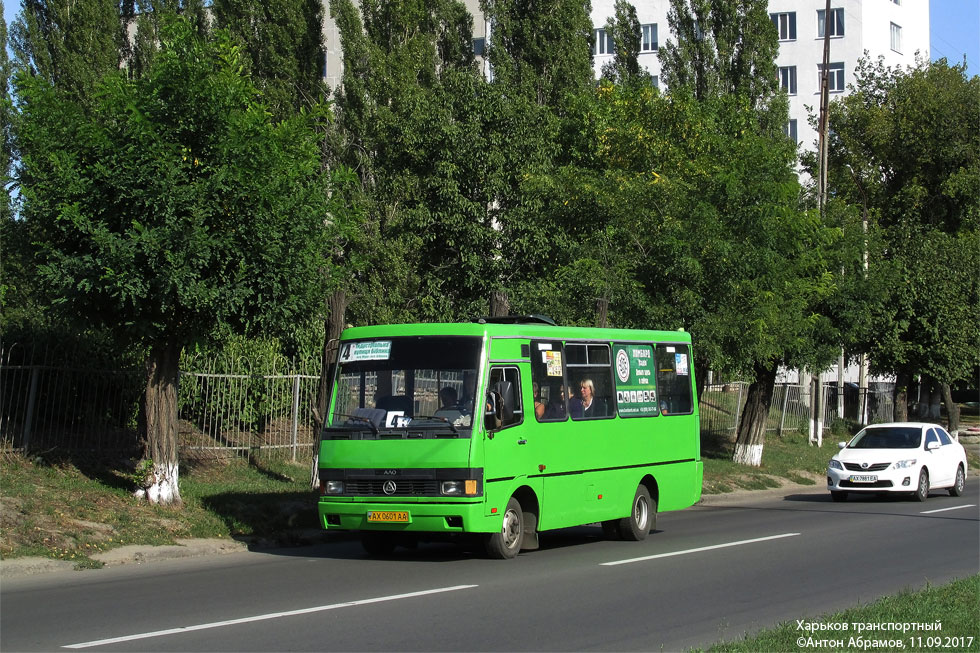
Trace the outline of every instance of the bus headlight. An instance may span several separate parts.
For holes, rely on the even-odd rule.
[[[477,493],[477,480],[463,480],[461,481],[442,481],[440,485],[440,491],[442,495],[449,496],[475,496]]]
[[[333,480],[329,480],[321,482],[321,493],[327,495],[339,495],[344,493],[344,485],[343,481]]]

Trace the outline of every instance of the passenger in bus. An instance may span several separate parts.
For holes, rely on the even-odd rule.
[[[452,386],[445,386],[439,391],[440,401],[440,410],[458,410],[458,397],[457,392]]]
[[[557,385],[557,391],[552,394],[553,398],[546,408],[544,419],[549,420],[564,420],[566,417],[565,390],[563,385]]]
[[[580,397],[575,395],[571,388],[569,388],[570,392],[570,396],[568,400],[568,408],[570,416],[574,419],[579,419],[583,418],[584,412],[584,406],[583,401]],[[564,395],[564,390],[562,394]]]
[[[544,416],[547,409],[541,399],[541,393],[539,384],[533,381],[532,386],[534,402],[534,408],[536,419],[541,420]]]
[[[595,397],[595,388],[594,383],[590,378],[585,378],[580,383],[581,404],[582,412],[581,416],[585,418],[606,416],[604,401]]]

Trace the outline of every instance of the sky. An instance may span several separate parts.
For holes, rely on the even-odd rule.
[[[967,75],[971,77],[980,74],[980,0],[931,0],[930,6],[931,56],[933,60],[945,57],[950,64],[961,63],[965,54],[967,64]],[[20,7],[20,0],[1,0],[4,6],[4,18],[9,26]],[[908,2],[920,2],[924,0],[904,0]]]

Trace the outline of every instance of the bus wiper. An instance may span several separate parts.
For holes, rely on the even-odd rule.
[[[350,421],[358,422],[366,424],[370,427],[376,437],[379,433],[379,429],[370,418],[359,415],[353,415],[338,413],[334,413],[334,417],[342,417]],[[339,427],[352,426],[354,425],[344,424]],[[337,425],[332,427],[337,428]]]
[[[415,419],[432,420],[442,422],[446,424],[452,431],[455,435],[459,435],[459,432],[454,424],[448,418],[441,416],[431,416],[424,415],[420,416],[416,416]]]

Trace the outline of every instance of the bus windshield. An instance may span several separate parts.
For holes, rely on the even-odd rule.
[[[328,427],[329,432],[359,432],[358,437],[415,433],[443,433],[451,436],[470,435],[473,423],[474,395],[483,339],[476,337],[421,336],[340,342],[334,408]]]

